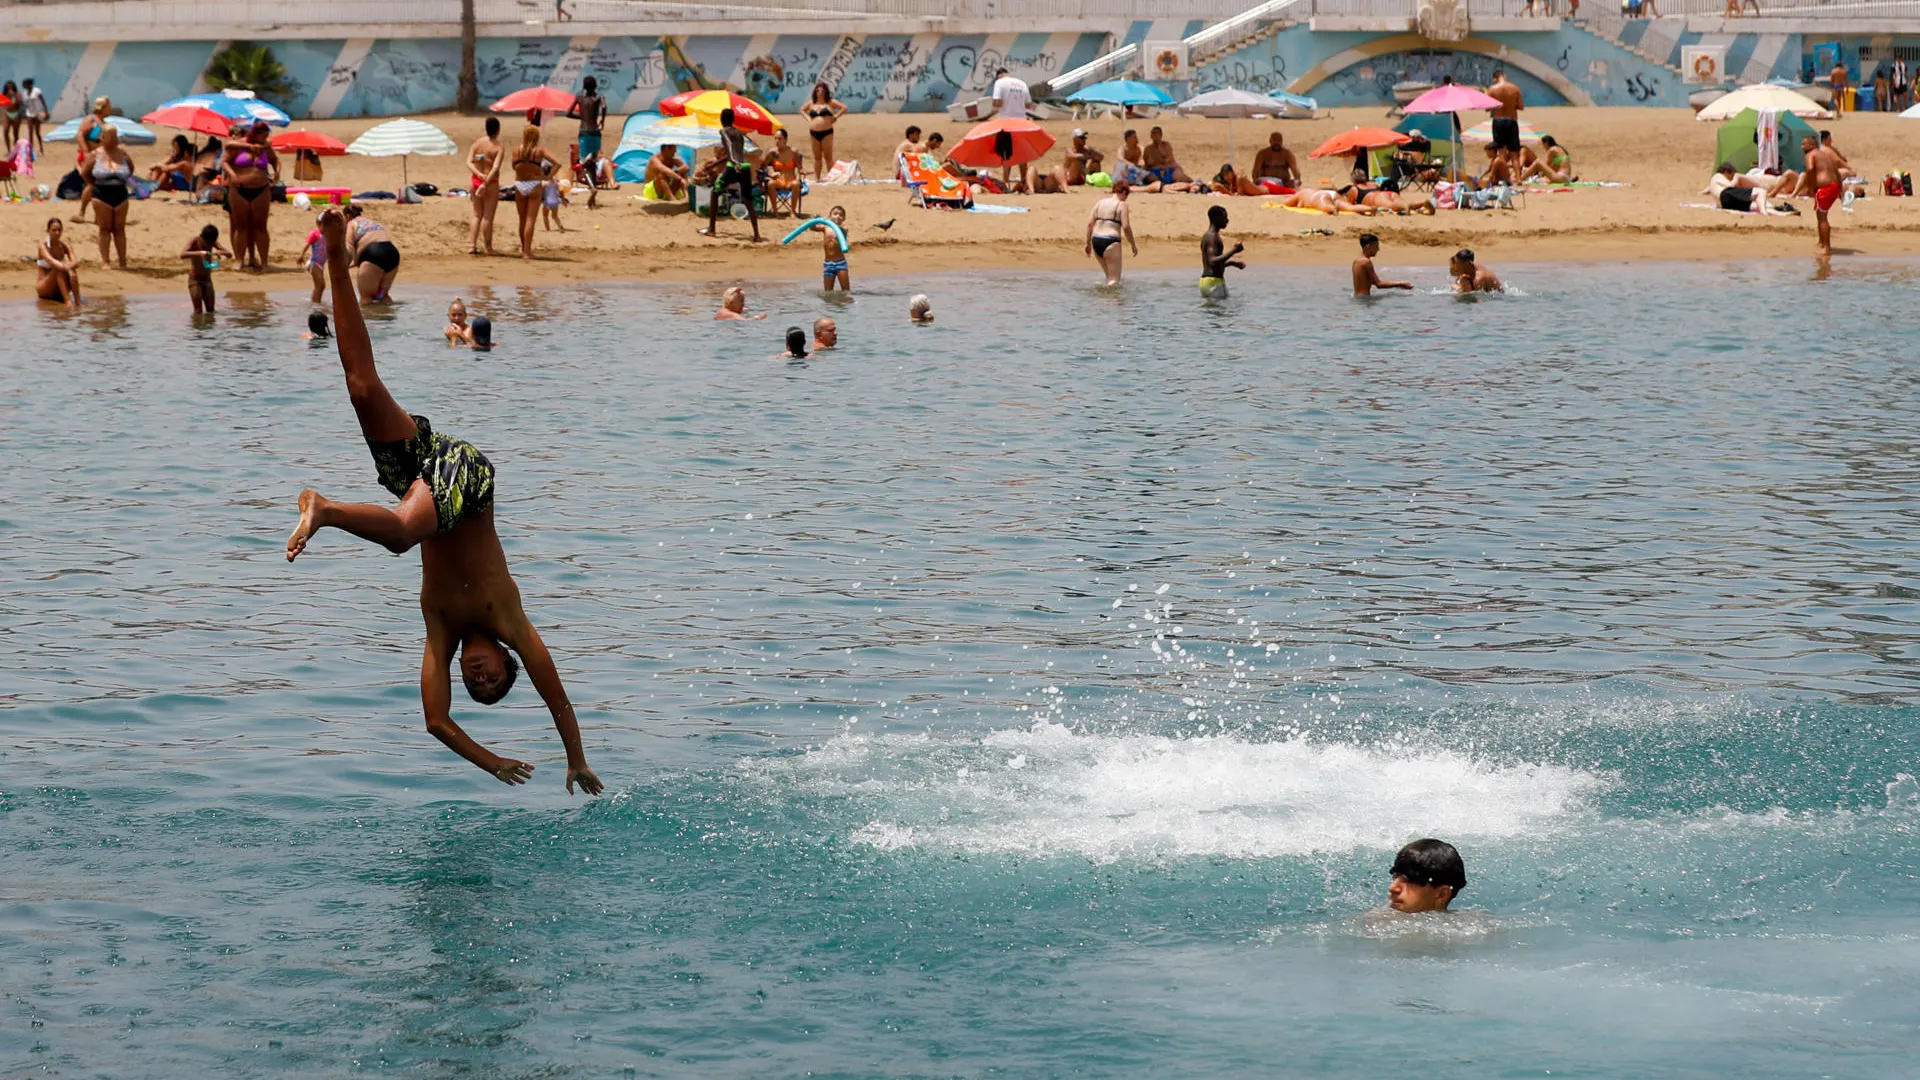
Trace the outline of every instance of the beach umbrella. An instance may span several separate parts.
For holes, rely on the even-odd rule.
[[[270,145],[276,150],[289,151],[307,150],[321,156],[344,156],[348,151],[346,144],[328,135],[303,129],[296,129],[272,135]]]
[[[264,121],[273,126],[287,126],[291,119],[286,112],[259,98],[252,91],[229,89],[220,91],[186,96],[162,103],[157,109],[176,107],[198,107],[207,109],[231,120]]]
[[[536,108],[545,111],[565,112],[572,109],[577,100],[575,94],[549,86],[536,86],[522,89],[509,94],[489,106],[492,112],[524,112]]]
[[[1039,159],[1055,144],[1054,137],[1032,121],[1024,118],[999,117],[974,126],[954,147],[949,156],[955,163],[974,168],[986,168],[1026,164]]]
[[[346,148],[348,153],[373,157],[399,156],[403,157],[403,187],[407,182],[407,158],[414,154],[433,156],[457,154],[458,148],[452,139],[432,124],[408,118],[401,118],[376,125],[365,132]]]
[[[141,118],[143,123],[223,137],[227,137],[234,123],[231,119],[213,111],[196,105],[163,107],[147,114]]]
[[[1169,93],[1155,85],[1135,80],[1118,79],[1097,83],[1080,90],[1067,98],[1068,104],[1106,104],[1126,107],[1173,105],[1174,99]]]
[[[1914,119],[1920,119],[1920,103],[1913,106],[1898,114],[1899,118]]]
[[[770,136],[785,127],[756,102],[731,92],[714,90],[695,90],[674,95],[662,100],[657,106],[659,112],[667,116],[695,115],[709,117],[716,126],[721,112],[730,108],[735,114],[736,126],[744,130]]]
[[[1732,163],[1736,170],[1744,172],[1758,165],[1759,153],[1758,137],[1760,114],[1757,110],[1748,109],[1731,119],[1720,128],[1717,136],[1715,164]],[[1815,130],[1804,120],[1789,113],[1778,113],[1775,118],[1779,129],[1778,144],[1781,167],[1798,171],[1805,168],[1804,152],[1800,149],[1800,137],[1815,134]]]
[[[115,127],[119,133],[121,142],[127,145],[149,145],[156,142],[156,137],[151,131],[132,119],[122,115],[108,117],[106,123]],[[93,120],[90,115],[73,119],[46,132],[43,136],[44,142],[78,142],[80,123]]]
[[[1233,119],[1260,116],[1274,117],[1287,115],[1294,107],[1271,96],[1228,87],[1200,94],[1177,105],[1175,110],[1183,115],[1195,115],[1212,118],[1222,118],[1228,120],[1229,160],[1234,157],[1234,142]]]
[[[1489,143],[1493,142],[1491,120],[1487,120],[1467,129],[1460,135],[1461,140],[1468,142]],[[1518,124],[1520,141],[1524,143],[1539,143],[1543,133],[1529,122],[1522,121]]]
[[[1474,88],[1457,84],[1446,84],[1420,94],[1403,108],[1403,113],[1454,113],[1464,111],[1499,109],[1503,104],[1500,100]]]
[[[1310,157],[1342,156],[1386,146],[1396,146],[1411,141],[1409,136],[1401,132],[1374,127],[1357,127],[1333,137],[1309,153]]]
[[[1805,119],[1830,118],[1833,114],[1803,95],[1783,87],[1764,84],[1757,84],[1740,88],[1710,103],[1696,114],[1696,119],[1702,121],[1727,121],[1747,109],[1762,110],[1771,109],[1780,113],[1790,113]]]
[[[693,152],[721,144],[720,129],[716,122],[709,123],[699,116],[662,117],[657,114],[635,114],[625,125],[621,140],[611,155],[617,176],[624,182],[628,178],[643,179],[646,163],[665,145],[675,145],[690,161]],[[753,140],[748,137],[747,146],[750,151],[756,149]]]

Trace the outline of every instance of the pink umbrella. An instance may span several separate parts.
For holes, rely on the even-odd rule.
[[[1404,113],[1450,113],[1473,110],[1489,110],[1501,107],[1503,103],[1497,99],[1476,89],[1458,84],[1449,84],[1435,88],[1420,95],[1403,108]]]

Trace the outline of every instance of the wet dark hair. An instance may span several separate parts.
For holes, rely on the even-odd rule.
[[[499,118],[494,116],[490,116],[486,118],[484,127],[486,134],[489,138],[497,138],[500,133],[501,127]]]
[[[479,346],[491,346],[491,324],[490,319],[483,315],[477,315],[470,320],[469,327],[474,345]]]
[[[504,674],[496,684],[484,692],[463,675],[463,681],[471,699],[483,705],[491,705],[504,698],[516,682],[519,669],[519,665],[511,650],[503,646],[501,651],[504,659]]]
[[[806,346],[808,341],[807,334],[802,328],[796,326],[788,329],[785,336],[787,351],[790,356],[801,357],[808,355]]]
[[[331,337],[328,315],[323,312],[311,312],[308,317],[307,324],[309,332],[316,337]]]
[[[1359,235],[1359,244],[1363,248],[1370,244],[1377,244],[1380,242],[1378,236],[1369,232]]]
[[[1397,855],[1392,865],[1391,874],[1421,886],[1449,886],[1456,897],[1464,888],[1467,882],[1463,861],[1455,846],[1443,841],[1429,838],[1415,841],[1405,846]]]
[[[1216,204],[1208,207],[1208,219],[1210,224],[1217,228],[1222,227],[1227,223],[1228,217],[1226,207]]]
[[[208,224],[201,229],[199,235],[202,240],[210,244],[217,241],[219,234],[219,230],[216,225]]]
[[[735,112],[730,107],[722,110],[719,116],[720,123],[722,127],[729,127],[733,126],[735,119]]]
[[[1475,263],[1475,255],[1471,248],[1461,248],[1452,258],[1470,263]]]

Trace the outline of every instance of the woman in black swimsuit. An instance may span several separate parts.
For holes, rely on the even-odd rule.
[[[272,200],[272,187],[278,172],[278,158],[269,141],[269,128],[265,122],[256,122],[250,130],[245,144],[230,148],[223,164],[228,186],[227,200],[233,249],[238,260],[250,268],[263,271],[269,260],[268,216]]]
[[[109,124],[103,127],[99,143],[87,165],[87,173],[96,206],[95,219],[99,232],[99,247],[102,267],[109,265],[110,248],[117,247],[119,269],[127,269],[127,225],[133,168],[130,158],[121,147],[117,128]]]
[[[848,111],[848,106],[834,98],[826,83],[817,83],[812,90],[809,102],[802,112],[808,121],[812,141],[816,180],[821,180],[834,163],[834,131],[837,120]]]

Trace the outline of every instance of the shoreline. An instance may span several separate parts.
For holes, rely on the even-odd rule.
[[[1472,246],[1489,266],[1602,265],[1630,262],[1693,263],[1813,260],[1812,235],[1771,228],[1664,229],[1640,232],[1499,234],[1477,237],[1393,232],[1390,218],[1378,227],[1342,220],[1332,236],[1258,237],[1243,256],[1251,267],[1344,267],[1352,263],[1361,232],[1378,231],[1386,248],[1379,260],[1382,267],[1442,268],[1457,246]],[[672,244],[649,253],[673,252],[675,264],[632,271],[640,253],[580,252],[522,260],[516,256],[426,255],[406,260],[396,286],[481,287],[613,286],[643,284],[785,284],[816,281],[817,254],[810,245],[783,252],[773,240],[761,245],[722,239],[709,251]],[[1020,271],[1098,274],[1080,246],[1071,240],[1030,240],[1017,252],[985,241],[931,244],[866,241],[854,254],[855,288],[865,278],[900,280],[915,276]],[[124,272],[82,265],[81,282],[84,297],[185,294],[183,271],[140,264]],[[1862,244],[1849,246],[1846,231],[1837,231],[1835,259],[1892,259],[1920,257],[1920,228],[1862,230]],[[306,292],[310,287],[306,271],[278,265],[268,272],[222,271],[215,281],[219,293],[255,294]],[[1199,232],[1189,237],[1157,237],[1124,263],[1129,271],[1197,271]],[[36,302],[30,267],[0,275],[0,302]]]

